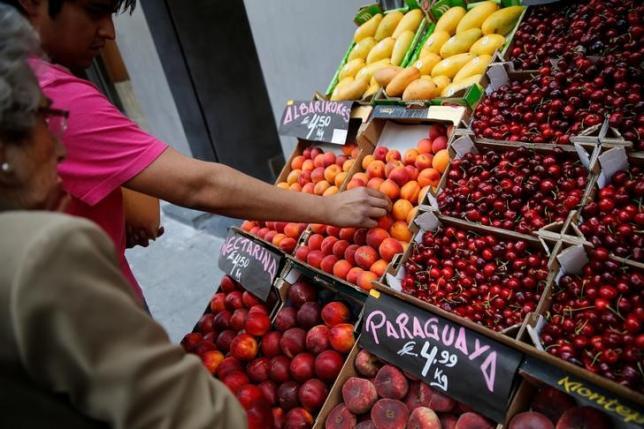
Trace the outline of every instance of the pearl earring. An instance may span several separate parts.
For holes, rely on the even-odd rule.
[[[1,164],[0,169],[1,169],[3,173],[10,173],[12,170],[12,168],[10,164],[6,162],[5,162]]]

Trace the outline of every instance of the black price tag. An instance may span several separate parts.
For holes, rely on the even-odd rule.
[[[285,109],[280,122],[279,133],[307,140],[339,144],[344,145],[347,138],[351,113],[352,101],[339,102],[319,100],[317,101],[297,101],[289,102]]]
[[[442,391],[457,401],[462,402],[497,422],[504,421],[513,383],[522,358],[521,353],[455,323],[383,293],[377,298],[370,296],[366,299],[360,342],[361,346],[379,357],[416,376],[433,388]]]
[[[218,262],[219,268],[238,282],[248,291],[264,301],[268,298],[272,285],[277,275],[281,262],[281,255],[275,251],[264,246],[258,242],[242,235],[231,228],[227,238],[221,248]]]
[[[642,428],[644,424],[644,409],[586,380],[581,379],[558,367],[528,356],[521,366],[520,371],[573,397],[579,405],[594,406],[612,418],[612,427],[620,429],[629,429]]]
[[[427,119],[429,116],[429,108],[407,108],[404,106],[393,106],[379,105],[374,107],[373,114],[373,119]]]

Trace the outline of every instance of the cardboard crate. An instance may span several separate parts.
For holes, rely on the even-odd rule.
[[[402,154],[406,150],[414,147],[418,140],[425,138],[432,123],[441,123],[452,129],[461,121],[466,109],[460,107],[440,107],[436,106],[427,110],[427,117],[410,118],[404,117],[394,120],[376,118],[364,124],[359,134],[359,139],[361,147],[372,147],[372,151],[379,146],[386,146],[391,150],[399,150]],[[342,284],[357,291],[358,293],[365,294],[363,290],[348,282],[323,271],[293,257],[288,257],[294,264],[298,265],[312,274],[331,283]],[[360,163],[356,162],[347,179],[345,186],[357,172],[364,172]],[[305,245],[308,238],[312,232],[310,225],[298,245]],[[341,191],[345,190],[346,186],[342,187]]]
[[[398,11],[405,13],[410,10],[419,8],[418,3],[414,0],[407,0],[405,7],[388,10],[384,10],[377,4],[369,5],[360,9],[353,21],[359,26],[367,21],[375,15],[381,13],[385,15],[394,11]],[[327,88],[322,95],[318,91],[317,96],[323,99],[329,99],[339,82],[339,76],[342,69],[347,62],[350,54],[356,44],[352,39],[347,49]],[[421,22],[409,47],[400,65],[401,67],[405,67],[409,62],[418,43],[427,30],[429,24],[425,17]],[[365,99],[357,100],[361,103],[370,104],[371,96]]]

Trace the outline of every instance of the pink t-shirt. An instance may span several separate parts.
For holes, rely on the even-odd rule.
[[[126,241],[123,203],[120,187],[147,167],[166,149],[167,145],[140,129],[137,125],[122,114],[91,82],[78,78],[65,68],[36,58],[31,63],[44,94],[53,101],[53,107],[69,111],[68,126],[63,138],[68,157],[58,167],[65,188],[72,198],[68,213],[93,220],[110,236],[116,247],[123,273],[130,281],[138,297],[143,297],[141,290],[133,275],[125,258]]]

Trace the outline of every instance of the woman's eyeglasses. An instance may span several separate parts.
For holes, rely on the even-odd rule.
[[[52,135],[62,141],[65,132],[67,128],[67,122],[69,115],[68,111],[42,106],[37,109],[37,112],[43,116],[50,132],[52,133]]]

